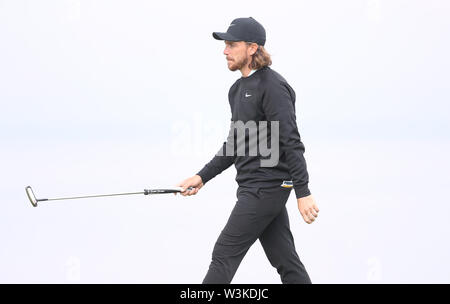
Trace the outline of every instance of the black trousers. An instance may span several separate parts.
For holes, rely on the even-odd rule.
[[[257,188],[237,187],[237,201],[225,226],[215,244],[209,269],[202,284],[227,284],[231,282],[241,262],[248,250],[258,238],[272,267],[276,268],[284,284],[300,283],[311,284],[310,279],[304,266],[301,262],[296,251],[292,234],[290,230],[288,214],[285,205],[292,189],[279,186],[270,188]]]

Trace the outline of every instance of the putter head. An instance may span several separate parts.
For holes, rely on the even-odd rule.
[[[28,197],[30,201],[33,206],[33,207],[37,207],[38,205],[38,201],[35,196],[31,187],[32,186],[27,186],[25,189]]]

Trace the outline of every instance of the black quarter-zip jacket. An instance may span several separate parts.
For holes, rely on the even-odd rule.
[[[260,155],[254,156],[236,156],[235,152],[233,156],[225,156],[226,142],[224,142],[220,151],[222,156],[217,155],[197,173],[201,177],[204,184],[234,164],[237,171],[236,180],[239,186],[250,187],[265,187],[280,186],[284,180],[292,180],[297,199],[311,194],[308,185],[309,178],[305,159],[303,155],[305,148],[301,140],[296,121],[295,106],[296,95],[293,89],[281,75],[269,67],[263,67],[247,77],[241,77],[231,86],[228,96],[232,114],[231,121],[241,121],[245,123],[249,121],[259,122],[264,121],[279,121],[279,160],[277,165],[273,167],[262,167],[260,161],[267,158]],[[246,133],[246,151],[248,151],[248,137]],[[269,139],[271,130],[269,126],[267,130]],[[229,136],[227,141],[237,139]]]

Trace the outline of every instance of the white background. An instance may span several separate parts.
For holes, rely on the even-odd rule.
[[[266,49],[272,54],[272,68],[282,74],[297,92],[297,121],[306,151],[311,190],[321,210],[319,218],[312,226],[302,222],[293,193],[287,204],[297,250],[314,283],[450,283],[449,215],[450,91],[450,3],[444,0],[236,1],[50,1],[0,0],[0,283],[28,282],[141,283],[201,283],[209,265],[213,246],[236,201],[235,168],[231,168],[208,183],[196,196],[186,198],[172,195],[118,197],[47,203],[33,209],[26,198],[24,186],[32,185],[38,197],[46,197],[138,191],[148,187],[173,185],[197,172],[214,155],[226,137],[230,113],[227,97],[228,89],[241,74],[228,71],[222,51],[225,44],[212,38],[212,31],[225,31],[234,18],[251,16],[263,24],[267,33]],[[257,241],[242,262],[232,283],[281,283],[276,270],[270,265]]]

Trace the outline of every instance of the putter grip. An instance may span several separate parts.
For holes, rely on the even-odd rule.
[[[144,195],[157,194],[178,193],[181,192],[179,189],[144,189]],[[195,189],[192,187],[190,187],[186,189],[189,190]]]

